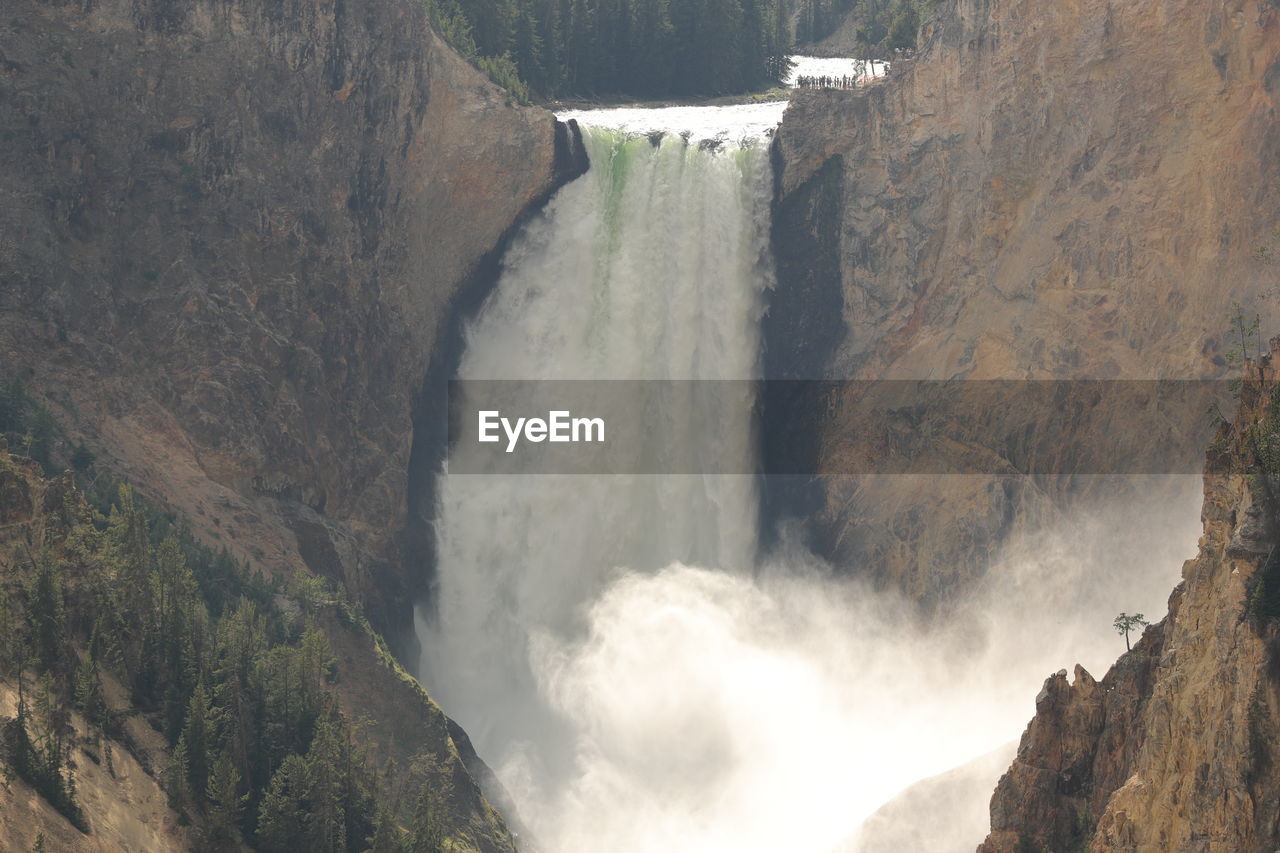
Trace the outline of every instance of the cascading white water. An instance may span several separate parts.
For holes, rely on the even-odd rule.
[[[500,286],[469,333],[459,376],[469,379],[745,379],[755,375],[759,349],[757,331],[770,269],[767,259],[770,177],[767,152],[761,144],[731,144],[714,153],[703,140],[667,134],[660,138],[587,126],[584,137],[592,165],[587,175],[562,190],[506,254]],[[749,569],[754,552],[755,496],[749,476],[529,477],[444,477],[440,487],[438,624],[428,634],[425,657],[427,682],[466,727],[483,755],[497,756],[516,742],[534,748],[539,763],[564,761],[566,744],[539,750],[559,728],[529,659],[578,631],[582,605],[596,599],[621,568],[649,572],[677,561],[732,570]],[[751,399],[742,399],[714,424],[745,459],[752,453],[749,429]]]
[[[799,549],[759,562],[756,553],[756,494],[747,476],[445,475],[438,485],[438,597],[434,617],[420,619],[424,682],[500,775],[541,849],[550,853],[640,853],[857,849],[859,828],[874,811],[908,786],[1006,747],[1022,730],[1043,675],[1076,659],[1096,668],[1115,656],[1117,638],[1107,634],[1112,601],[1156,613],[1194,534],[1195,502],[1189,499],[1169,524],[1124,529],[1126,549],[1085,552],[1078,542],[1113,543],[1107,532],[1036,538],[1004,568],[1009,582],[973,599],[951,625],[917,628],[903,603],[831,576]],[[757,375],[760,313],[771,276],[768,254],[770,171],[764,131],[780,117],[781,106],[582,113],[591,171],[562,190],[508,251],[498,287],[468,331],[460,375],[468,379],[744,379]],[[909,818],[917,850],[972,850],[980,836],[999,760],[982,765],[958,801]],[[745,457],[753,453],[749,398],[714,413],[720,439]],[[1075,589],[1078,612],[1055,611],[1048,589]],[[644,131],[668,130],[656,145]]]

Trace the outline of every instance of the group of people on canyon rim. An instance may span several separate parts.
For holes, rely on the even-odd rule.
[[[796,78],[795,87],[800,88],[823,88],[846,89],[856,88],[874,79],[871,75],[864,75],[858,76],[835,76],[823,75],[817,76],[801,75]]]

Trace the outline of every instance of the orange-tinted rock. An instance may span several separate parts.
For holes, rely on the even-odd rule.
[[[886,82],[858,91],[806,90],[795,93],[776,138],[778,283],[766,322],[766,368],[770,375],[869,379],[1194,378],[1222,375],[1233,300],[1261,313],[1264,331],[1280,329],[1275,300],[1263,297],[1275,280],[1276,225],[1280,223],[1280,138],[1275,119],[1280,102],[1280,11],[1271,4],[1154,0],[1117,4],[1099,0],[1048,4],[1026,0],[963,0],[943,6],[924,29],[917,58],[898,63]],[[849,399],[817,400],[782,424],[780,443],[808,442],[819,476],[801,507],[813,511],[819,542],[833,560],[934,605],[976,579],[1011,531],[1043,521],[1078,497],[1061,477],[1001,484],[982,478],[840,478],[870,452],[856,424],[841,417]]]
[[[1280,768],[1276,763],[1280,717],[1280,681],[1276,677],[1276,626],[1258,625],[1249,603],[1272,548],[1239,547],[1241,540],[1259,545],[1253,489],[1243,471],[1247,453],[1239,451],[1240,431],[1224,432],[1226,453],[1214,452],[1204,483],[1203,533],[1197,558],[1187,561],[1164,621],[1148,628],[1140,642],[1097,683],[1079,668],[1073,686],[1060,676],[1050,677],[1013,763],[1000,782],[991,802],[991,834],[979,850],[985,853],[1025,850],[1087,850],[1111,853],[1273,851],[1280,839]],[[1258,411],[1247,392],[1238,424],[1246,424]],[[1273,364],[1279,354],[1280,339],[1272,342]]]

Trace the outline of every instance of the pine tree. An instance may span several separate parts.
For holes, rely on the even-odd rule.
[[[404,834],[397,825],[393,816],[388,808],[379,808],[376,815],[373,834],[368,840],[369,848],[368,853],[404,853]]]
[[[563,4],[558,0],[538,0],[541,4],[541,8],[537,16],[541,53],[538,59],[538,65],[543,75],[542,83],[535,86],[539,94],[545,97],[551,97],[563,90],[565,78],[565,62],[563,50]]]
[[[192,799],[189,781],[189,769],[188,750],[186,742],[180,738],[172,751],[168,766],[164,773],[165,790],[168,796],[168,806],[175,810],[181,810],[191,805]]]
[[[10,598],[5,595],[0,597],[0,676],[6,676],[15,673],[18,660],[21,655],[19,651],[19,646],[23,641],[19,634]]]
[[[36,559],[35,571],[28,586],[27,595],[27,621],[33,632],[35,652],[40,666],[47,671],[55,670],[61,659],[65,622],[61,569],[51,550],[46,548],[40,551]]]
[[[308,763],[298,755],[290,755],[281,764],[272,776],[266,792],[260,804],[257,833],[258,846],[263,853],[292,853],[297,850],[306,832],[306,824],[309,814],[305,801],[308,784]]]
[[[106,729],[108,721],[108,709],[102,691],[95,651],[95,644],[91,641],[89,649],[82,658],[73,681],[73,694],[76,706],[81,710],[85,717],[100,733]]]
[[[445,837],[438,813],[437,797],[429,784],[424,782],[415,799],[409,840],[406,846],[406,853],[443,853]]]
[[[517,11],[513,29],[513,44],[511,54],[522,78],[534,89],[539,92],[547,91],[548,77],[546,69],[543,65],[544,49],[542,41],[541,28],[531,4],[526,2]]]
[[[254,658],[265,643],[260,624],[255,624],[255,607],[247,602],[218,624],[213,678],[214,684],[214,701],[220,710],[223,727],[223,738],[228,754],[237,770],[250,785],[266,785],[266,757],[259,748],[260,703],[257,698],[262,692],[255,682]]]
[[[308,822],[309,849],[317,853],[336,853],[345,849],[347,816],[344,809],[349,781],[346,772],[346,764],[338,721],[331,715],[320,721],[307,756],[307,798],[311,810]]]
[[[893,49],[902,49],[914,47],[920,23],[919,16],[914,3],[909,0],[901,0],[896,5],[888,37],[888,48]]]
[[[176,538],[170,534],[156,550],[151,587],[155,610],[146,621],[148,626],[144,640],[140,672],[145,674],[141,681],[155,685],[148,693],[159,693],[166,724],[166,733],[172,743],[183,723],[187,697],[193,689],[194,674],[199,668],[196,641],[203,623],[203,607],[199,600],[197,585]]]
[[[646,94],[659,95],[671,88],[672,57],[674,29],[669,14],[669,0],[635,0],[630,7],[634,22],[631,29],[632,34],[627,75],[634,83],[637,90]]]
[[[596,70],[593,62],[595,53],[594,44],[594,18],[593,11],[587,0],[570,0],[571,5],[566,28],[566,45],[565,49],[566,67],[565,76],[568,89],[577,93],[589,94],[596,91]]]
[[[194,794],[203,797],[207,788],[210,770],[210,754],[215,735],[216,721],[205,682],[201,679],[191,696],[185,721],[179,742],[185,746],[187,765],[187,780]]]
[[[88,825],[76,799],[75,780],[68,766],[74,732],[70,720],[70,713],[60,701],[53,687],[52,674],[45,674],[35,694],[34,706],[29,705],[20,689],[16,717],[4,725],[3,736],[8,769],[31,784],[39,794],[83,832],[88,832]]]
[[[33,559],[22,595],[0,599],[0,668],[18,682],[18,718],[0,722],[0,742],[9,771],[25,778],[47,801],[87,832],[69,761],[76,741],[69,708],[79,707],[100,735],[112,720],[102,687],[105,671],[124,676],[143,710],[162,709],[172,750],[162,777],[172,808],[207,817],[209,848],[235,846],[238,825],[261,851],[356,851],[368,841],[378,853],[401,853],[413,837],[421,849],[439,850],[441,840],[434,811],[421,809],[411,834],[397,824],[400,807],[385,795],[395,787],[374,777],[370,754],[357,747],[358,733],[332,703],[326,686],[338,677],[327,635],[311,621],[297,638],[275,609],[266,582],[253,579],[227,555],[202,550],[155,515],[127,487],[119,489],[105,532],[95,528],[103,519],[80,498],[68,496],[54,539],[65,529],[65,537]],[[28,670],[39,662],[41,683],[30,691]],[[110,773],[110,739],[99,742]],[[544,0],[547,8],[559,8],[560,0]],[[331,598],[318,584],[312,590]],[[83,655],[73,650],[83,640]]]
[[[110,563],[116,576],[111,602],[117,608],[119,636],[117,640],[126,669],[126,675],[137,698],[146,701],[152,699],[154,658],[150,651],[155,639],[148,640],[152,612],[151,553],[148,524],[144,513],[127,484],[118,488],[118,503],[113,507],[109,518],[107,539]]]
[[[118,502],[112,509],[109,519],[108,534],[111,548],[120,563],[119,572],[130,593],[149,600],[151,550],[149,539],[149,526],[142,509],[135,499],[132,489],[126,484],[120,484],[118,491]],[[141,604],[140,600],[135,599],[135,604]]]
[[[208,796],[211,806],[209,814],[210,828],[210,835],[215,844],[222,844],[235,841],[235,828],[240,819],[241,812],[249,795],[240,793],[241,775],[226,752],[222,752],[214,763],[208,786]]]
[[[408,837],[397,821],[401,803],[400,794],[402,789],[398,769],[398,765],[394,758],[388,758],[381,772],[373,780],[373,785],[378,789],[378,798],[370,806],[373,817],[373,832],[367,840],[370,847],[368,853],[404,853]]]

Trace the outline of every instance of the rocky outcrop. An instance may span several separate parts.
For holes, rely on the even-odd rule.
[[[1046,5],[1025,0],[953,0],[923,29],[918,57],[897,63],[887,81],[855,92],[806,90],[795,93],[776,138],[777,190],[775,233],[778,281],[765,327],[767,375],[774,377],[859,379],[1194,378],[1221,375],[1232,301],[1276,324],[1273,305],[1258,298],[1272,282],[1280,199],[1268,191],[1280,176],[1280,136],[1274,116],[1280,100],[1280,12],[1268,2],[1153,0],[1118,5],[1101,0]],[[839,395],[771,402],[764,422],[790,454],[813,461],[819,476],[777,514],[813,509],[818,542],[831,558],[934,603],[976,576],[1011,531],[1051,514],[1071,499],[1069,477],[998,483],[982,477],[919,480],[840,477],[868,448],[841,415],[853,402]]]
[[[1247,465],[1245,432],[1257,418],[1259,408],[1247,405],[1235,428],[1224,432],[1204,481],[1203,534],[1198,555],[1184,565],[1183,579],[1170,598],[1168,616],[1145,632],[1141,640],[1098,682],[1077,665],[1072,683],[1062,671],[1048,679],[1036,702],[1036,714],[1022,738],[1015,761],[1001,779],[991,802],[991,832],[980,853],[1016,853],[1023,850],[1084,850],[1131,853],[1153,851],[1273,851],[1280,839],[1280,769],[1276,767],[1277,723],[1280,719],[1280,683],[1276,677],[1276,626],[1266,611],[1267,583],[1280,580],[1269,560],[1276,541],[1260,521],[1260,491]]]
[[[426,370],[461,294],[519,218],[579,167],[570,131],[542,109],[521,107],[442,43],[414,0],[292,2],[125,0],[79,3],[12,0],[0,26],[0,372],[25,376],[72,433],[152,496],[187,517],[204,538],[273,573],[307,569],[342,583],[390,636],[409,628],[412,599],[424,581],[407,547],[409,462]]]

